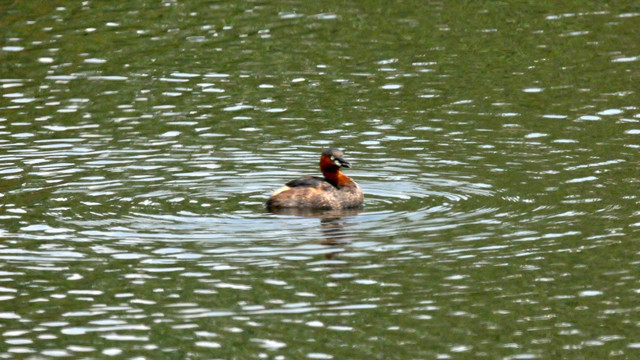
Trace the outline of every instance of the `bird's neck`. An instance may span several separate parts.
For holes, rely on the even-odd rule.
[[[330,171],[322,168],[322,172],[326,180],[328,181],[335,186],[340,187],[342,187],[348,184],[353,181],[349,178],[349,177],[341,173],[339,169],[335,171]]]

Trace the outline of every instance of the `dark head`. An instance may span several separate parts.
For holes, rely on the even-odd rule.
[[[341,167],[351,168],[351,163],[344,159],[344,153],[338,149],[334,148],[328,148],[323,150],[320,161],[320,166],[323,173],[328,172],[332,173],[334,172],[338,172]]]
[[[344,154],[339,149],[333,148],[328,148],[323,150],[319,164],[322,172],[326,180],[335,186],[340,187],[345,186],[348,184],[352,183],[352,180],[340,172],[341,167],[351,168],[351,163],[344,159]]]

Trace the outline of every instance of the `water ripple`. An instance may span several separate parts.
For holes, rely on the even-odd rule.
[[[638,13],[614,4],[567,10],[565,4],[541,4],[536,11],[509,11],[509,21],[494,21],[505,13],[500,4],[453,7],[434,2],[425,8],[406,1],[376,10],[344,3],[328,12],[315,2],[283,3],[189,4],[167,1],[158,7],[142,7],[132,2],[103,7],[89,2],[64,2],[40,10],[19,1],[4,9],[6,34],[0,54],[0,208],[0,341],[6,344],[0,357],[47,358],[51,357],[284,358],[334,359],[382,356],[381,348],[398,358],[529,358],[633,357],[640,343],[632,325],[636,316],[638,247],[633,240],[640,230],[636,167],[640,116],[633,85],[639,51],[631,29],[637,29]],[[295,177],[319,174],[318,153],[326,146],[342,147],[355,167],[344,171],[365,189],[365,208],[352,211],[266,212],[263,205],[270,192]]]

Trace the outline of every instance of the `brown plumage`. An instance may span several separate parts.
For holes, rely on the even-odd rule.
[[[324,178],[318,177],[307,177],[291,181],[273,193],[266,203],[266,207],[270,210],[288,208],[313,209],[345,209],[361,207],[364,199],[362,190],[351,178],[341,173],[340,167],[350,168],[351,164],[345,160],[342,152],[334,148],[327,148],[321,153],[320,166]]]

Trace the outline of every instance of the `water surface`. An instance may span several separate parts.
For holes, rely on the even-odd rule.
[[[638,312],[639,157],[640,113],[637,100],[640,9],[631,5],[537,4],[482,2],[463,4],[440,2],[241,2],[53,2],[44,5],[19,2],[0,5],[0,232],[0,357],[5,358],[274,358],[342,359],[347,358],[634,358],[640,347]],[[320,151],[327,146],[341,147],[355,167],[346,171],[366,192],[364,210],[313,214],[270,214],[262,207],[271,190],[298,176],[316,173]]]

